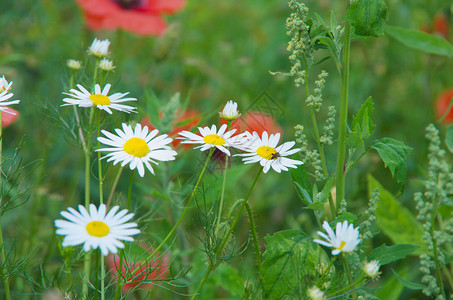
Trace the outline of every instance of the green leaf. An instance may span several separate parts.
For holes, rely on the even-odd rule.
[[[354,223],[357,219],[357,216],[349,212],[347,212],[338,216],[334,221],[330,223],[332,224],[334,228],[338,222],[341,222],[348,221],[349,225],[350,224]]]
[[[408,154],[412,151],[412,148],[407,146],[402,142],[389,138],[383,138],[373,142],[370,147],[378,152],[386,167],[390,169],[393,177],[396,175],[397,182],[404,184],[406,180],[406,176],[407,172],[406,162]]]
[[[453,45],[443,38],[439,36],[435,35],[428,34],[419,30],[409,29],[393,26],[386,25],[384,28],[385,29],[385,33],[391,36],[403,44],[411,48],[422,51],[428,53],[440,55],[453,56]]]
[[[375,188],[379,188],[380,192],[380,199],[376,211],[376,219],[378,227],[396,244],[413,244],[421,247],[414,254],[427,253],[427,247],[422,238],[424,231],[421,224],[419,224],[411,212],[397,201],[390,192],[385,189],[378,181],[369,174],[368,175],[368,189],[369,197],[374,192]]]
[[[452,154],[453,152],[453,125],[449,125],[447,128],[446,134],[446,138],[445,142],[447,147]]]
[[[319,258],[319,254],[316,248],[312,247],[311,238],[299,230],[288,230],[275,233],[274,235],[265,237],[267,244],[266,250],[263,254],[262,277],[264,290],[266,299],[281,299],[285,296],[292,296],[299,295],[297,292],[306,287],[300,286],[304,283],[303,278],[310,270],[313,270]]]
[[[370,253],[368,257],[368,261],[374,260],[378,260],[381,266],[398,260],[403,259],[420,247],[416,245],[408,244],[399,244],[391,246],[387,246],[384,244],[379,247],[375,249]]]
[[[305,205],[308,205],[313,202],[313,201],[310,196],[312,193],[312,185],[310,181],[304,165],[301,165],[297,167],[299,168],[292,168],[291,170],[291,174],[292,180],[296,188],[296,190],[299,196]]]
[[[412,290],[421,290],[425,288],[426,286],[422,284],[418,283],[410,282],[401,277],[397,272],[392,269],[392,271],[397,279],[406,287]]]
[[[344,19],[349,20],[349,21],[353,27],[355,35],[364,36],[372,36],[376,37],[384,34],[383,26],[386,19],[387,12],[387,8],[384,0],[355,0],[351,2]]]
[[[374,110],[373,104],[372,97],[368,97],[368,99],[362,105],[358,112],[353,118],[351,131],[347,138],[347,142],[350,147],[355,148],[364,148],[364,141],[370,137],[376,125],[372,123],[372,114]]]

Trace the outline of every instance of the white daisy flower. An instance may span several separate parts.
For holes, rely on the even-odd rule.
[[[372,260],[364,265],[363,268],[364,273],[368,276],[373,279],[379,276],[380,272],[379,271],[380,265],[379,261],[375,260]]]
[[[0,79],[0,111],[11,114],[16,115],[12,110],[7,110],[7,106],[20,103],[20,100],[5,101],[10,99],[15,94],[9,92],[13,83],[12,81],[8,83],[8,82],[3,75]]]
[[[106,71],[111,71],[117,67],[113,65],[113,61],[109,60],[105,58],[104,58],[98,62],[98,66],[101,70]]]
[[[210,129],[208,126],[204,127],[198,127],[200,135],[195,134],[188,131],[184,131],[177,133],[183,137],[178,137],[178,139],[182,139],[187,138],[180,143],[193,144],[202,144],[194,148],[195,149],[200,148],[201,152],[211,148],[216,148],[221,151],[230,156],[231,154],[229,150],[225,147],[239,147],[240,143],[242,142],[239,136],[232,137],[236,130],[236,129],[226,132],[227,126],[226,124],[223,124],[218,131],[215,125],[212,125]]]
[[[220,117],[221,117],[227,120],[234,120],[240,117],[241,115],[238,110],[237,107],[238,106],[237,103],[231,100],[226,102],[228,103],[226,104],[221,112],[219,112]]]
[[[80,70],[81,68],[81,62],[79,60],[69,59],[68,59],[66,63],[67,67],[73,70]]]
[[[98,40],[96,37],[93,42],[89,48],[88,53],[97,57],[106,57],[108,54],[108,49],[110,45],[110,41],[108,39],[102,40]]]
[[[122,98],[130,93],[116,93],[112,95],[108,96],[108,93],[111,87],[111,84],[107,84],[102,91],[99,84],[95,84],[95,92],[96,93],[92,94],[80,84],[76,84],[79,90],[75,89],[71,89],[69,93],[62,93],[69,96],[72,98],[64,98],[63,101],[67,103],[61,106],[72,105],[77,105],[80,107],[90,107],[94,106],[111,114],[112,114],[111,108],[112,109],[128,113],[135,112],[136,108],[131,106],[125,105],[120,103],[128,101],[136,101],[136,98]]]
[[[150,163],[159,164],[155,161],[168,161],[175,160],[176,151],[172,150],[167,144],[171,143],[172,139],[166,134],[157,136],[159,130],[155,129],[149,133],[147,125],[142,128],[141,124],[137,123],[134,131],[131,125],[122,124],[123,130],[115,129],[116,135],[104,130],[100,131],[108,138],[98,137],[98,141],[104,144],[113,147],[97,149],[96,151],[111,152],[101,158],[108,158],[107,161],[113,161],[114,166],[121,161],[121,168],[128,164],[131,170],[137,169],[142,178],[145,173],[144,164],[153,175],[154,171]]]
[[[297,165],[303,164],[303,162],[285,157],[296,153],[301,150],[300,148],[290,149],[295,145],[294,141],[284,143],[277,147],[280,137],[280,133],[268,135],[268,134],[265,130],[262,134],[262,139],[256,131],[252,134],[245,132],[246,137],[245,137],[243,142],[245,146],[241,149],[250,153],[241,154],[237,154],[237,156],[244,156],[243,161],[245,164],[259,162],[263,168],[263,172],[267,173],[271,167],[277,172],[288,171],[288,168],[297,168]]]
[[[342,252],[352,252],[357,246],[360,242],[359,235],[359,228],[354,228],[353,224],[348,225],[348,221],[338,222],[334,233],[328,222],[324,221],[323,226],[328,235],[325,234],[319,231],[317,232],[324,240],[315,239],[314,242],[321,244],[321,245],[335,248],[332,251],[332,255],[337,255]]]
[[[62,243],[63,247],[83,244],[83,250],[86,252],[90,250],[99,248],[105,257],[109,253],[117,253],[117,248],[124,248],[124,244],[119,240],[128,241],[133,241],[132,235],[140,233],[136,223],[127,223],[134,215],[133,213],[127,214],[128,210],[125,209],[117,213],[119,206],[114,206],[106,215],[106,204],[101,204],[98,210],[94,204],[89,205],[89,213],[83,205],[78,206],[79,212],[72,208],[68,208],[68,211],[63,211],[60,213],[66,220],[55,220],[55,226],[57,227],[56,234],[65,236]]]

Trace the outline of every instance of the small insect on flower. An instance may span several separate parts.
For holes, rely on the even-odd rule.
[[[264,131],[261,138],[257,132],[251,134],[245,131],[243,141],[243,146],[242,150],[249,153],[242,154],[238,154],[235,156],[244,156],[243,161],[245,164],[259,162],[262,167],[263,165],[263,172],[267,173],[271,167],[277,172],[288,171],[288,168],[298,168],[296,167],[304,162],[292,159],[287,157],[300,151],[300,148],[291,149],[295,144],[295,142],[287,142],[277,147],[280,137],[280,133],[270,135],[270,137],[266,131]]]
[[[332,251],[332,255],[337,255],[343,252],[352,252],[357,246],[360,242],[359,235],[359,229],[354,227],[352,223],[348,225],[348,221],[338,222],[334,233],[328,222],[324,221],[323,226],[328,235],[325,234],[319,231],[316,233],[326,240],[322,240],[316,239],[313,241],[324,246],[335,248]]]
[[[55,220],[55,227],[57,227],[56,234],[65,236],[62,243],[62,247],[73,246],[83,244],[83,249],[86,253],[91,249],[95,249],[99,248],[105,257],[109,253],[117,253],[117,248],[124,248],[124,244],[120,241],[133,241],[132,236],[140,233],[136,223],[126,223],[135,215],[132,213],[128,214],[128,210],[125,209],[118,212],[120,206],[115,206],[106,214],[106,204],[101,204],[98,210],[94,204],[89,204],[89,211],[82,205],[78,206],[79,212],[72,208],[68,208],[68,211],[63,211],[60,213],[66,220]]]

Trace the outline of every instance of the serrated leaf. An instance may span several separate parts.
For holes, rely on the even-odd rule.
[[[422,51],[428,53],[440,55],[451,56],[453,55],[453,45],[443,38],[439,36],[426,33],[418,30],[402,28],[403,27],[392,26],[384,25],[385,33],[391,36],[403,44],[411,48]]]
[[[384,34],[383,24],[386,19],[387,11],[387,7],[384,0],[356,0],[351,2],[344,19],[349,20],[349,21],[353,27],[355,35],[364,36],[372,36],[376,37]]]
[[[403,259],[420,247],[420,246],[409,244],[399,244],[391,246],[387,246],[384,244],[379,247],[375,249],[370,253],[368,257],[368,261],[374,260],[378,260],[381,266],[398,260]]]
[[[390,138],[384,138],[375,141],[371,144],[370,148],[374,149],[378,152],[386,167],[390,169],[393,177],[396,175],[397,182],[404,184],[406,180],[406,176],[407,172],[406,162],[408,154],[412,151],[412,148],[397,140]]]
[[[263,254],[262,277],[264,290],[266,299],[281,299],[285,296],[295,296],[297,290],[301,290],[302,279],[309,270],[313,270],[319,255],[315,248],[311,247],[311,238],[299,230],[288,230],[275,233],[274,235],[265,237],[267,244],[266,250]]]
[[[445,142],[448,149],[452,154],[453,152],[453,125],[450,125],[447,127],[446,136]]]
[[[351,129],[351,131],[347,137],[347,142],[350,147],[355,148],[364,148],[364,141],[370,137],[373,132],[376,125],[372,121],[372,114],[374,110],[373,102],[372,97],[368,97],[368,99],[362,105],[358,112],[353,118]]]
[[[380,229],[396,244],[413,244],[421,247],[414,253],[418,254],[427,252],[427,247],[422,238],[424,231],[421,224],[417,222],[417,221],[411,212],[397,201],[390,192],[385,189],[378,181],[369,174],[368,175],[368,189],[369,197],[374,192],[375,188],[379,188],[380,192],[380,199],[376,211],[376,222]]]
[[[304,204],[308,205],[313,202],[312,198],[310,196],[312,193],[312,185],[310,181],[304,165],[301,165],[297,168],[292,168],[291,170],[291,174],[292,180],[295,186],[299,196],[304,203]]]
[[[397,279],[406,287],[412,290],[421,290],[425,288],[426,286],[422,284],[418,283],[410,282],[401,277],[397,272],[392,269],[392,271]]]

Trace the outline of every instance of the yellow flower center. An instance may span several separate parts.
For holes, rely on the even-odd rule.
[[[100,105],[110,105],[111,103],[110,98],[106,96],[101,94],[94,94],[89,96],[89,97],[93,102],[93,103],[95,106]]]
[[[341,241],[340,246],[338,249],[338,250],[342,251],[342,250],[346,244],[346,242],[345,241]]]
[[[102,237],[106,236],[109,232],[110,231],[109,226],[105,223],[101,221],[92,221],[86,225],[86,229],[89,235],[97,237]]]
[[[268,146],[260,146],[256,151],[258,155],[268,160],[275,160],[277,157],[274,155],[278,152],[273,148]]]
[[[206,135],[203,140],[204,140],[205,143],[215,145],[223,145],[225,144],[225,140],[221,137],[217,135],[213,134],[208,134],[210,135]]]
[[[124,144],[124,151],[127,153],[136,157],[143,157],[147,155],[150,151],[146,141],[140,138],[134,137],[130,139]]]

